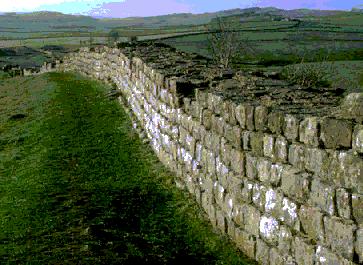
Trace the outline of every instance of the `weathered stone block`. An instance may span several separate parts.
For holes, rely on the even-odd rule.
[[[281,181],[281,186],[282,190],[286,195],[299,201],[302,202],[306,201],[308,196],[309,188],[309,179],[307,174],[305,173],[301,173],[297,170],[290,166],[285,166],[282,172]]]
[[[273,112],[268,115],[268,127],[272,133],[279,134],[281,134],[284,123],[284,117],[283,113],[279,112]]]
[[[326,240],[327,244],[330,245],[331,249],[336,253],[350,260],[354,259],[353,258],[354,250],[354,233],[357,227],[353,223],[349,222],[343,222],[343,220],[336,217],[324,217],[324,221]]]
[[[302,205],[299,211],[299,218],[301,222],[302,227],[306,234],[312,239],[317,240],[324,241],[324,237],[323,218],[323,214],[316,208],[308,206]]]
[[[280,185],[281,178],[284,166],[281,164],[272,164],[271,167],[270,181],[271,185],[275,186],[276,187]]]
[[[246,128],[246,109],[244,105],[240,104],[236,106],[235,112],[236,118],[240,127],[243,129]]]
[[[225,127],[226,126],[224,131],[225,133],[225,137],[235,148],[240,149],[241,149],[241,145],[242,133],[241,128],[238,126],[232,126],[228,124],[225,124]]]
[[[248,130],[253,131],[255,129],[254,126],[254,107],[250,105],[245,105],[246,119],[246,126]]]
[[[211,110],[207,109],[204,109],[202,112],[202,123],[207,130],[211,129],[211,126],[212,122],[211,124],[212,114],[213,114]]]
[[[193,118],[194,118],[199,121],[201,121],[202,117],[201,118],[202,110],[203,110],[198,103],[199,102],[197,102],[193,100],[192,102],[191,100],[190,112]]]
[[[253,202],[252,201],[252,194],[254,183],[248,180],[244,179],[243,184],[242,190],[241,193],[241,198],[244,202],[249,203]]]
[[[226,139],[223,136],[221,139],[221,144],[220,153],[222,162],[228,167],[230,167],[232,159],[232,148],[233,148],[231,144],[227,143]]]
[[[251,132],[249,131],[243,131],[242,134],[242,144],[243,150],[251,150],[250,137]]]
[[[326,184],[315,178],[314,178],[311,185],[311,190],[309,202],[313,205],[319,208],[330,215],[334,215],[335,211],[334,199],[335,197],[335,192],[334,188],[330,185]]]
[[[254,183],[253,190],[252,200],[254,204],[254,205],[262,211],[264,211],[265,201],[266,189],[267,191],[266,187],[257,183],[255,185]]]
[[[266,213],[270,214],[276,218],[280,218],[282,210],[281,210],[283,194],[279,191],[271,188],[268,188],[265,194],[264,209]]]
[[[299,126],[299,122],[298,118],[292,115],[288,114],[284,116],[284,119],[283,132],[286,138],[291,141],[295,141],[297,139],[298,135]]]
[[[282,162],[286,162],[287,160],[288,149],[288,145],[287,141],[284,137],[280,136],[276,138],[275,145],[275,156],[277,161]]]
[[[293,237],[291,231],[287,226],[281,225],[280,226],[278,241],[278,249],[281,254],[285,255],[289,255],[292,248],[292,243]]]
[[[328,156],[326,151],[321,149],[315,148],[306,148],[305,151],[305,167],[306,169],[315,173],[318,175],[321,175],[323,165],[327,162]]]
[[[363,226],[363,195],[361,194],[353,193],[352,196],[352,213],[354,218],[358,224],[358,225]]]
[[[351,151],[347,152],[339,152],[339,169],[337,174],[335,174],[335,178],[334,180],[338,185],[342,183],[343,187],[351,189],[354,192],[363,193],[363,158],[353,155]]]
[[[245,224],[245,230],[249,233],[256,236],[257,235],[259,234],[259,230],[260,214],[259,210],[254,207],[250,205],[244,205],[242,209],[243,213],[243,216]]]
[[[231,153],[232,158],[231,163],[231,167],[233,171],[242,177],[245,175],[245,158],[244,153],[239,150],[232,148]]]
[[[352,133],[352,126],[350,122],[344,120],[340,120],[328,118],[324,118],[321,122],[321,134],[320,136],[326,148],[336,149],[339,147],[351,147]]]
[[[343,102],[340,107],[340,111],[339,116],[341,116],[344,118],[351,119],[355,119],[358,123],[362,123],[363,119],[363,93],[350,93],[345,97]]]
[[[224,215],[223,211],[222,211],[218,209],[216,209],[216,224],[219,229],[224,233],[227,233],[227,224],[226,219]]]
[[[227,122],[233,126],[237,124],[237,122],[235,114],[235,103],[229,100],[224,100],[223,103],[223,117]]]
[[[284,199],[283,197],[282,203],[281,214],[279,218],[282,221],[290,227],[294,228],[297,230],[299,230],[298,210],[298,207],[296,203],[285,197]]]
[[[315,249],[313,245],[309,244],[309,241],[305,239],[299,237],[295,237],[295,239],[293,242],[293,247],[295,255],[295,258],[297,265],[312,265],[314,264],[315,256]]]
[[[264,265],[269,265],[269,254],[270,250],[268,246],[263,240],[259,239],[257,239],[256,242],[256,260],[259,264]]]
[[[270,178],[271,170],[271,161],[268,160],[263,158],[259,158],[257,161],[257,167],[258,179],[262,182],[269,182]]]
[[[363,125],[356,125],[354,129],[353,137],[353,142],[352,147],[354,152],[361,154],[363,153]]]
[[[299,169],[304,169],[305,163],[305,148],[303,145],[297,144],[293,144],[289,146],[289,152],[288,157],[289,163]]]
[[[249,179],[256,179],[257,177],[257,158],[253,156],[249,153],[246,153],[246,174]]]
[[[278,221],[274,218],[273,217],[261,216],[260,222],[259,227],[260,225],[260,236],[266,241],[272,244],[277,244],[279,237],[280,227]]]
[[[255,129],[259,131],[264,131],[267,127],[267,123],[268,109],[264,106],[257,106],[255,109],[254,115],[255,125]]]
[[[319,122],[317,118],[315,117],[308,117],[303,120],[300,124],[299,131],[299,140],[304,143],[311,146],[316,147],[319,145],[319,136],[318,138],[319,129],[318,131],[319,126]]]
[[[253,259],[255,258],[255,254],[256,244],[255,237],[251,235],[239,228],[236,228],[235,230],[236,234],[235,236],[237,245],[242,251],[245,254],[250,258]]]
[[[356,233],[355,249],[355,253],[357,254],[360,263],[363,263],[363,227],[359,229],[358,229]]]
[[[269,256],[270,262],[269,260],[270,264],[279,265],[284,265],[286,264],[283,257],[276,248],[271,248],[270,251]]]
[[[208,108],[210,108],[214,113],[218,114],[222,114],[223,102],[223,101],[222,97],[212,93],[208,93]]]
[[[351,217],[351,194],[346,190],[342,188],[336,190],[336,199],[337,209],[339,216],[346,219],[350,219]]]
[[[263,133],[259,132],[251,132],[250,136],[250,140],[252,152],[254,154],[257,156],[263,156],[264,147],[263,144]]]
[[[263,142],[264,156],[269,157],[273,159],[275,155],[274,148],[274,146],[275,140],[273,136],[268,134],[265,134],[263,138]]]
[[[195,96],[196,100],[202,108],[207,108],[208,106],[208,93],[205,91],[207,90],[197,89],[195,91]]]
[[[230,220],[226,219],[228,220],[227,223],[227,230],[228,230],[227,232],[231,239],[232,237],[232,240],[235,240],[235,232],[236,226],[232,220]]]
[[[319,265],[323,265],[327,264],[332,265],[340,265],[342,264],[341,261],[337,255],[332,252],[328,249],[319,244],[320,245],[317,245],[315,256],[316,260],[316,262],[315,264]]]
[[[215,115],[212,115],[211,122],[211,129],[215,132],[221,136],[225,135],[224,134],[224,130],[227,126],[225,121],[224,121],[223,117],[219,117]]]

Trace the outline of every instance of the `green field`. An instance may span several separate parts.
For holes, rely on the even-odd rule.
[[[191,196],[175,187],[173,175],[161,165],[151,148],[143,143],[132,129],[131,121],[118,102],[109,100],[105,95],[110,88],[75,74],[53,73],[34,77],[0,80],[0,243],[0,264],[7,264],[229,264],[254,264],[246,259],[226,237],[217,233],[206,220],[204,213]]]

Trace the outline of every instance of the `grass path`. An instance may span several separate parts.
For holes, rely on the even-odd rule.
[[[116,101],[110,101],[104,97],[106,88],[100,84],[73,74],[53,73],[36,77],[8,79],[0,82],[0,264],[250,264],[226,238],[212,232],[212,227],[202,219],[202,213],[191,198],[174,187],[171,174],[163,168],[148,146],[143,145],[131,128],[131,122]]]

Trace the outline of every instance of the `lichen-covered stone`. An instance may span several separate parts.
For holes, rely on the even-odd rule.
[[[275,157],[277,161],[282,162],[286,162],[287,160],[288,149],[288,145],[287,141],[284,137],[280,136],[276,138],[275,145]]]
[[[324,217],[324,223],[326,239],[327,244],[329,245],[334,252],[350,260],[354,259],[353,258],[354,250],[354,233],[357,227],[351,222],[344,222],[343,220],[336,217]]]
[[[255,109],[254,115],[255,125],[255,129],[259,131],[264,131],[267,127],[267,123],[268,109],[264,106],[257,106]]]
[[[249,153],[247,153],[246,156],[246,174],[249,179],[256,179],[257,177],[257,158],[253,156]]]
[[[319,126],[319,122],[317,118],[315,117],[308,117],[303,120],[300,124],[299,129],[299,140],[304,143],[311,146],[316,147],[319,145],[319,138],[318,136],[319,130],[318,131]]]
[[[289,255],[292,247],[292,243],[293,237],[291,231],[288,227],[284,225],[280,225],[280,227],[278,239],[278,248],[279,252],[285,256],[285,255]]]
[[[363,193],[363,158],[354,155],[351,151],[347,152],[341,152],[340,151],[338,157],[339,161],[339,165],[337,174],[335,176],[334,182],[339,185],[339,184],[346,188],[350,189],[354,192]]]
[[[344,120],[340,120],[328,118],[324,118],[320,123],[321,127],[321,133],[320,137],[324,144],[326,148],[336,149],[339,147],[351,147],[352,133],[352,126],[350,122]]]
[[[240,104],[236,106],[235,112],[236,118],[240,127],[243,129],[246,128],[246,109],[244,105]]]
[[[360,263],[363,263],[363,227],[361,227],[361,228],[357,230],[356,234],[355,249],[355,253],[357,254]]]
[[[295,237],[295,239],[293,243],[293,247],[295,255],[296,264],[299,265],[312,265],[314,264],[315,256],[315,249],[313,245],[309,244],[308,240],[299,237]]]
[[[355,152],[361,154],[363,153],[363,125],[356,125],[354,129],[353,138],[352,136],[353,140],[352,147]]]
[[[299,221],[298,218],[298,207],[296,203],[285,197],[284,197],[281,204],[281,210],[279,218],[282,221],[287,225],[293,228],[298,228]]]
[[[306,233],[311,239],[324,241],[324,239],[323,215],[318,209],[313,207],[302,205],[299,211],[299,218],[301,222],[302,227]]]
[[[231,153],[232,159],[231,163],[231,167],[233,171],[241,176],[241,177],[245,175],[245,170],[244,172],[245,166],[245,160],[244,153],[239,150],[232,148]]]
[[[362,123],[363,121],[363,93],[350,93],[344,98],[343,102],[340,107],[340,111],[339,116],[349,119],[355,119],[358,123]]]
[[[346,219],[350,219],[351,217],[351,194],[345,189],[341,188],[336,190],[336,205],[339,216]]]
[[[259,239],[257,239],[256,242],[256,260],[259,264],[264,265],[269,265],[269,254],[270,250],[268,246],[263,240]]]
[[[268,214],[270,214],[276,218],[279,218],[281,213],[281,205],[283,196],[280,191],[270,188],[266,190],[265,194],[265,198],[264,203],[265,203],[264,207],[264,211]]]
[[[256,242],[255,237],[251,235],[239,228],[236,228],[235,230],[236,236],[235,234],[236,241],[238,248],[240,248],[244,254],[246,254],[249,258],[253,259],[255,258]]]
[[[207,108],[208,106],[208,93],[205,91],[207,90],[197,89],[195,91],[195,96],[197,101],[202,108]]]
[[[246,121],[246,126],[248,130],[253,131],[255,129],[254,126],[254,107],[250,105],[245,105]]]
[[[242,208],[245,225],[245,230],[249,233],[253,235],[258,235],[259,233],[259,227],[260,217],[261,215],[259,210],[254,207],[250,205],[244,205],[244,207]]]
[[[230,167],[232,159],[232,148],[233,148],[231,144],[227,143],[226,139],[223,137],[221,138],[221,142],[220,153],[222,162],[228,167]]]
[[[320,265],[340,265],[342,264],[341,261],[338,256],[325,247],[319,244],[318,246],[317,244],[315,256],[316,262],[315,264]]]
[[[251,132],[250,136],[250,140],[252,152],[254,154],[257,156],[263,156],[264,147],[263,144],[263,133],[259,132]]]
[[[279,265],[284,265],[286,264],[283,257],[276,248],[271,248],[270,251],[269,255],[270,263],[270,264]]]
[[[297,139],[298,135],[299,125],[299,121],[295,116],[288,114],[289,115],[285,115],[284,120],[283,132],[285,137],[289,140],[291,141],[295,141]]]
[[[266,191],[266,187],[257,183],[253,186],[252,202],[253,200],[254,205],[262,211],[264,211],[265,199]]]
[[[204,109],[202,112],[202,123],[207,130],[211,129],[211,126],[212,122],[211,124],[212,114],[213,114],[211,110],[207,109]]]
[[[321,175],[321,171],[324,163],[325,163],[328,158],[327,152],[324,150],[316,148],[306,148],[305,151],[305,167],[306,169],[315,173],[318,175]]]
[[[305,165],[305,148],[303,145],[299,144],[293,144],[289,146],[289,148],[288,159],[289,163],[299,169],[304,169]]]
[[[241,128],[238,126],[232,126],[228,124],[227,123],[224,131],[225,133],[225,138],[236,148],[241,149],[241,145],[242,133]]]
[[[288,196],[297,200],[301,202],[303,202],[307,200],[309,189],[309,182],[308,175],[305,173],[301,173],[293,167],[285,166],[282,172],[281,181],[281,188],[284,193]]]
[[[322,182],[318,179],[314,178],[311,185],[311,189],[310,198],[309,200],[311,204],[319,208],[330,215],[333,215],[335,211],[335,206],[334,202],[335,192],[334,188],[330,185],[326,184]]]
[[[275,140],[273,136],[268,134],[265,134],[263,138],[263,144],[264,156],[268,157],[273,159],[275,154],[274,153],[274,144]]]
[[[224,233],[227,233],[227,224],[226,219],[222,211],[218,209],[216,209],[216,224],[219,229]]]
[[[283,113],[279,112],[273,112],[268,115],[268,127],[272,133],[279,134],[281,135],[284,122],[284,117]]]
[[[221,114],[223,105],[223,101],[221,97],[217,95],[212,93],[208,93],[208,108],[212,111],[217,114]]]
[[[249,131],[243,131],[242,134],[242,144],[243,150],[251,150],[250,137],[251,132]]]
[[[268,242],[273,244],[277,244],[279,237],[279,232],[280,230],[278,221],[274,218],[273,217],[261,216],[260,222],[259,227],[260,225],[260,236]]]
[[[285,167],[281,164],[272,164],[271,167],[270,181],[271,185],[275,186],[279,186],[281,181],[282,171],[283,173],[283,167]]]
[[[247,203],[251,203],[252,201],[252,194],[254,183],[244,178],[243,185],[241,192],[241,200],[242,200]]]
[[[362,194],[354,193],[352,195],[352,214],[358,225],[359,225],[363,226],[363,196]]]
[[[271,161],[268,160],[263,158],[261,158],[257,160],[257,169],[258,179],[262,182],[269,182],[270,178],[271,170]]]

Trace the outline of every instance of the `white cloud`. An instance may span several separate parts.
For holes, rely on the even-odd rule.
[[[42,6],[56,5],[61,4],[67,2],[94,2],[91,0],[76,0],[78,1],[72,0],[0,0],[0,11],[3,12],[21,12],[32,11],[36,10]]]

